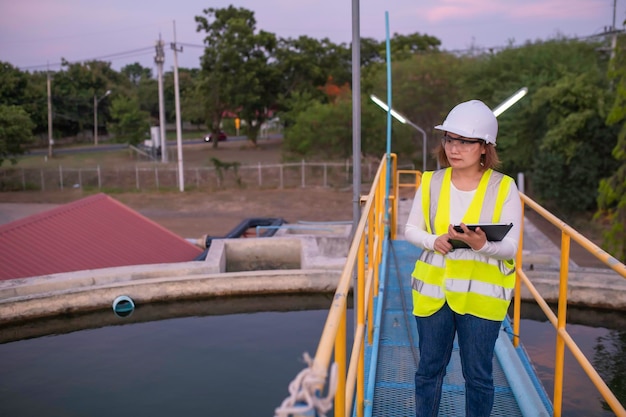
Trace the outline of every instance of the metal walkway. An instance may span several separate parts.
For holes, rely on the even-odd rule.
[[[392,241],[387,251],[386,263],[383,255],[382,286],[376,301],[376,323],[373,345],[366,345],[365,364],[365,397],[370,406],[371,415],[366,411],[366,415],[398,417],[414,415],[414,376],[419,356],[417,331],[412,312],[411,287],[411,273],[421,250],[406,241]],[[495,403],[491,416],[552,416],[552,407],[528,360],[523,348],[514,348],[510,340],[511,330],[506,320],[496,345],[494,360]],[[456,340],[445,378],[439,416],[463,416],[465,412],[464,380],[462,374],[458,347]]]

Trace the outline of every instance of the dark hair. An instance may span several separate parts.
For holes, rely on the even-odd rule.
[[[501,163],[498,156],[494,145],[484,143],[479,146],[485,147],[485,154],[481,155],[481,170],[485,170],[490,168],[495,169],[499,167]],[[449,161],[446,155],[445,150],[441,143],[434,149],[433,154],[437,159],[442,167],[449,167],[450,165]]]

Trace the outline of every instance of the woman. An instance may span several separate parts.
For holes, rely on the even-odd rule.
[[[412,274],[413,313],[416,318],[419,339],[420,359],[415,377],[416,401],[416,417],[434,417],[438,415],[443,379],[451,356],[454,338],[457,334],[463,373],[465,380],[465,399],[466,417],[489,416],[493,405],[494,395],[492,360],[496,340],[511,299],[515,281],[514,258],[517,251],[521,225],[521,204],[517,188],[512,178],[493,170],[499,163],[495,148],[498,129],[497,121],[492,111],[481,101],[473,100],[459,104],[451,110],[443,124],[434,128],[444,132],[437,156],[443,169],[424,173],[410,212],[405,232],[406,239],[423,250]],[[501,242],[489,242],[480,227],[470,231],[466,225],[474,223],[512,223],[513,227]],[[450,240],[460,240],[469,245],[468,249],[454,249]],[[453,225],[461,225],[461,232],[455,230]]]

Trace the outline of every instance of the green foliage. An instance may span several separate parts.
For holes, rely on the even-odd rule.
[[[348,51],[340,45],[335,44],[326,39],[320,41],[306,36],[301,36],[296,39],[279,39],[275,54],[277,62],[277,69],[281,75],[279,87],[280,94],[284,97],[283,108],[289,110],[288,102],[292,95],[304,95],[312,97],[323,102],[326,98],[320,88],[330,79],[333,79],[335,83],[342,84],[350,81],[350,70]]]
[[[285,151],[292,153],[297,156],[309,155],[329,159],[347,158],[351,154],[352,144],[352,115],[351,102],[343,99],[336,103],[328,104],[312,101],[307,109],[298,114],[293,125],[285,129],[283,145]]]
[[[601,75],[606,67],[606,57],[598,53],[598,44],[557,38],[543,42],[528,43],[521,47],[507,48],[497,53],[464,59],[463,66],[465,73],[462,78],[463,99],[478,98],[493,108],[522,87],[527,87],[529,91],[528,95],[499,117],[498,153],[503,163],[503,171],[510,173],[525,172],[531,181],[534,173],[530,172],[536,154],[543,141],[543,132],[551,128],[547,115],[551,110],[547,102],[544,108],[539,108],[534,99],[538,91],[544,87],[554,86],[564,77],[570,77],[561,82],[562,88],[567,88],[563,84],[575,80],[576,76],[590,72],[594,78],[593,85],[602,89],[606,87]]]
[[[55,116],[54,129],[60,131],[63,136],[70,136],[77,135],[85,131],[92,131],[93,127],[95,106],[94,97],[98,98],[103,97],[107,90],[111,90],[113,96],[125,93],[130,82],[120,73],[113,70],[110,63],[99,61],[88,61],[84,63],[70,63],[63,61],[64,70],[52,74],[52,105]],[[106,126],[106,122],[109,118],[109,109],[110,101],[108,97],[98,103],[98,123]],[[84,138],[85,141],[92,138]]]
[[[392,64],[392,78],[393,82],[392,107],[427,133],[427,154],[438,146],[440,134],[432,128],[441,122],[449,110],[461,100],[461,92],[459,82],[462,78],[462,72],[464,68],[463,60],[449,54],[434,53],[414,55],[407,59]],[[412,160],[421,159],[422,149],[421,143],[422,137],[418,131],[407,126],[408,130],[396,130],[396,133],[409,132],[399,137],[394,137],[394,142],[401,141],[408,141],[407,135],[413,136],[413,146],[407,149],[407,154]],[[371,76],[375,96],[383,101],[387,102],[386,74],[381,71]],[[378,117],[383,118],[386,126],[386,112],[378,107]],[[430,169],[434,169],[436,163],[434,159],[430,158]],[[369,95],[363,98],[369,101]]]
[[[141,66],[138,62],[136,62],[125,66],[121,69],[121,73],[129,80],[132,85],[138,86],[142,80],[152,79],[152,69]]]
[[[25,95],[28,82],[27,76],[18,69],[14,67],[9,63],[0,61],[0,104],[9,105],[17,105],[21,104]]]
[[[611,109],[607,117],[607,123],[617,129],[617,141],[612,151],[612,155],[618,167],[609,175],[600,181],[598,200],[598,210],[595,217],[607,225],[603,238],[605,245],[613,255],[622,262],[626,262],[626,37],[622,37],[618,40],[615,56],[611,64],[609,75],[615,87],[615,93]]]
[[[312,100],[304,100],[297,104],[297,109],[302,109],[295,115],[293,111],[290,115],[294,122],[284,130],[283,148],[285,152],[299,158],[306,156],[322,159],[335,160],[349,158],[352,154],[352,101],[346,96],[331,103],[323,103]],[[386,119],[383,112],[371,102],[365,102],[361,109],[361,146],[362,154],[380,157],[386,150]],[[395,122],[394,128],[397,135],[392,142],[392,152],[402,151],[414,146],[414,140],[411,136],[412,129]]]
[[[8,158],[12,164],[17,163],[16,156],[23,154],[25,150],[24,146],[33,141],[32,130],[34,126],[28,114],[20,106],[6,105],[0,104],[0,166]]]
[[[136,99],[132,99],[124,97],[119,97],[113,100],[111,108],[111,117],[112,121],[108,124],[112,133],[126,141],[130,144],[135,145],[139,144],[144,138],[150,127],[149,116],[146,112],[140,110]]]
[[[616,166],[610,154],[616,142],[616,130],[605,125],[604,120],[606,113],[606,90],[601,88],[600,79],[597,73],[588,72],[580,75],[566,74],[552,85],[540,88],[533,96],[530,112],[541,113],[547,122],[539,148],[540,152],[531,171],[533,188],[544,201],[551,202],[551,207],[557,207],[565,214],[594,208],[600,179],[613,172]]]
[[[232,168],[235,176],[236,182],[239,187],[243,187],[243,183],[241,178],[239,174],[239,167],[241,163],[236,161],[232,162],[225,162],[215,157],[211,157],[211,161],[216,169],[216,173],[218,177],[221,184],[223,184],[224,180],[224,175],[225,171],[227,171]]]
[[[278,96],[279,73],[272,60],[277,41],[275,35],[264,31],[256,31],[256,20],[253,12],[244,8],[237,8],[232,5],[224,9],[209,8],[204,10],[205,16],[196,16],[197,32],[204,31],[207,35],[204,40],[206,47],[201,63],[202,68],[199,87],[200,93],[205,98],[204,105],[207,116],[207,123],[214,134],[218,132],[225,112],[237,112],[239,117],[247,122],[248,137],[254,144],[261,125],[268,117],[268,110],[273,107]],[[214,141],[212,146],[217,147],[219,141]]]

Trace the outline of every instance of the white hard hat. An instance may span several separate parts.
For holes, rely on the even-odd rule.
[[[498,131],[498,125],[496,117],[490,108],[485,105],[482,101],[476,100],[472,100],[458,104],[450,111],[442,125],[435,126],[435,129],[446,131],[468,138],[475,138],[484,140],[487,143],[495,145]]]

